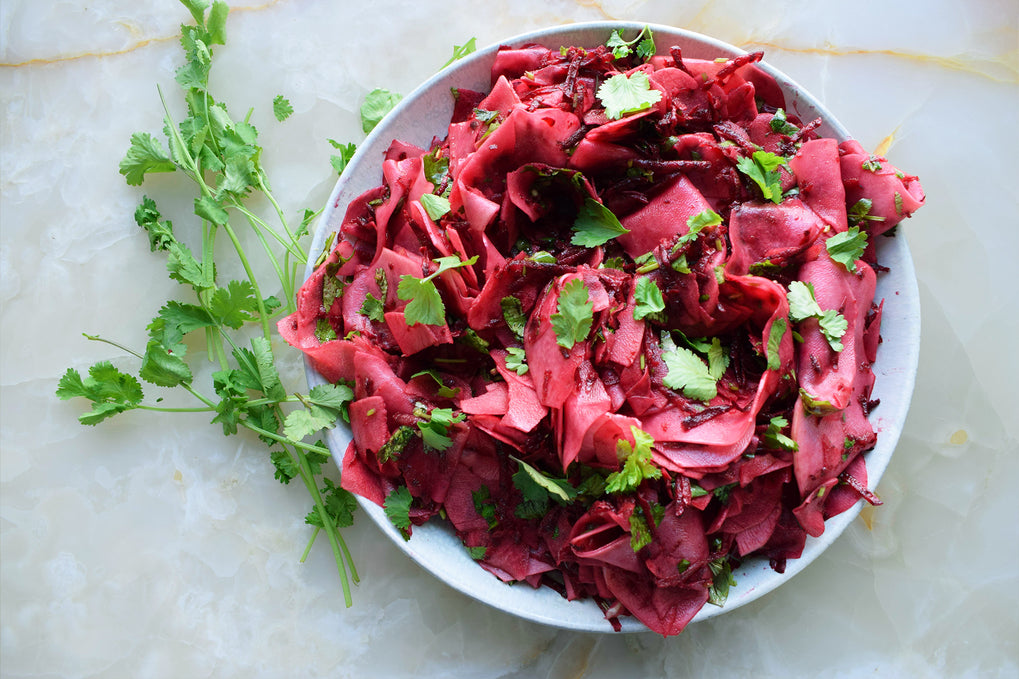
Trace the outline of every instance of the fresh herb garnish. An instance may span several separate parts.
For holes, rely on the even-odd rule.
[[[849,272],[856,273],[856,261],[861,258],[866,248],[868,237],[866,232],[854,225],[844,232],[836,234],[827,239],[825,245],[830,257],[835,261],[843,265]]]
[[[629,41],[625,41],[622,37],[619,30],[613,30],[605,46],[612,49],[613,57],[619,59],[629,56],[634,52],[643,62],[649,59],[657,52],[652,32],[646,24],[637,35]],[[636,48],[632,47],[636,42]]]
[[[283,122],[293,114],[294,110],[289,100],[282,95],[277,95],[273,101],[273,110],[274,116],[278,122]]]
[[[717,396],[717,378],[713,377],[708,365],[692,351],[684,347],[676,346],[669,334],[665,332],[662,343],[662,358],[668,370],[662,381],[667,388],[680,391],[689,398],[707,402]]]
[[[598,89],[597,96],[605,108],[606,117],[610,119],[619,119],[628,114],[648,109],[661,100],[661,91],[652,88],[647,74],[641,71],[635,71],[629,77],[625,74],[617,74],[604,81]]]
[[[400,533],[405,540],[409,540],[411,532],[410,509],[413,499],[407,486],[399,486],[387,495],[384,502],[384,513],[393,525]]]
[[[619,471],[611,473],[606,480],[605,492],[612,493],[623,493],[635,491],[645,479],[661,479],[661,471],[652,461],[652,447],[655,441],[651,436],[636,426],[631,425],[631,432],[634,438],[634,445],[625,439],[619,439],[617,443],[617,456],[624,461],[622,467]]]
[[[452,255],[433,260],[439,265],[436,271],[421,279],[408,275],[402,275],[397,292],[399,299],[410,301],[404,309],[404,315],[408,325],[423,324],[440,326],[445,324],[445,305],[432,279],[448,270],[473,265],[478,259],[477,255],[464,262],[458,256]]]
[[[558,297],[558,310],[550,316],[550,320],[556,336],[558,345],[566,349],[572,349],[575,344],[585,340],[590,332],[593,322],[593,304],[589,299],[589,292],[582,279],[574,278],[564,285]]]
[[[785,110],[780,108],[775,111],[769,125],[771,130],[780,134],[788,136],[794,135],[799,132],[799,128],[788,122]]]
[[[508,370],[512,370],[521,376],[525,375],[529,371],[529,367],[526,362],[526,354],[524,349],[520,347],[509,347],[507,350],[508,354],[505,361]]]
[[[782,201],[781,175],[777,168],[788,165],[785,158],[770,152],[757,150],[749,157],[740,157],[737,162],[737,168],[755,182],[760,189],[763,197],[777,204]]]
[[[206,412],[227,436],[247,428],[268,446],[276,478],[285,484],[299,476],[315,505],[307,521],[316,528],[308,547],[323,529],[332,547],[347,606],[351,603],[349,581],[359,579],[337,528],[347,525],[353,504],[348,492],[321,478],[322,465],[331,453],[321,442],[309,443],[306,439],[344,418],[353,393],[346,384],[322,385],[304,394],[290,392],[282,383],[271,344],[277,316],[295,310],[296,275],[309,258],[300,241],[317,212],[305,210],[295,230],[269,189],[256,129],[244,119],[235,120],[208,89],[214,46],[224,44],[227,3],[183,2],[197,23],[180,27],[185,62],[176,71],[176,81],[182,86],[185,118],[175,121],[161,90],[165,143],[146,131],[134,134],[119,169],[130,186],[141,186],[149,173],[176,172],[193,182],[198,192],[193,206],[200,228],[195,253],[178,238],[170,222],[162,219],[154,199],[145,196],[135,213],[136,222],[148,235],[151,251],[165,254],[168,274],[193,299],[168,301],[148,325],[149,338],[142,353],[94,335],[85,335],[88,339],[113,344],[139,360],[138,378],[103,361],[91,366],[86,377],[70,368],[60,380],[55,394],[62,399],[85,397],[93,408],[78,419],[89,426],[129,410]],[[286,303],[261,293],[266,281],[256,278],[254,265],[235,228],[246,223],[255,233]],[[220,366],[204,389],[190,366],[189,344],[183,340],[194,333],[204,333],[207,357]],[[183,389],[198,402],[194,408],[173,408],[145,401],[141,380],[162,387]],[[258,195],[274,207],[279,223],[274,226],[249,209],[247,201]],[[293,113],[289,101],[281,95],[273,99],[273,116],[282,121]],[[218,272],[240,269],[244,275],[237,280],[219,281]],[[218,242],[222,236],[228,239],[233,259]],[[327,322],[319,331],[325,337],[332,331]]]
[[[629,233],[629,230],[622,226],[617,217],[603,204],[592,198],[586,198],[572,226],[574,232],[570,243],[584,247],[594,247],[602,245],[615,237]]]
[[[665,311],[665,306],[664,299],[661,290],[653,280],[647,277],[641,277],[637,279],[634,292],[635,304],[633,313],[635,320],[642,320],[647,317]]]

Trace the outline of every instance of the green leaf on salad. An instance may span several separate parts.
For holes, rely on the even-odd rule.
[[[623,462],[621,469],[610,474],[606,479],[605,491],[609,493],[623,493],[636,491],[642,482],[646,479],[661,479],[662,472],[652,461],[652,447],[655,439],[636,426],[631,425],[631,432],[634,438],[635,445],[631,445],[626,439],[620,438],[617,443],[617,455]]]
[[[583,281],[578,278],[574,278],[564,285],[558,297],[557,311],[550,316],[551,324],[556,335],[558,345],[566,349],[572,349],[575,344],[585,340],[590,332],[593,322],[593,304],[589,298],[589,292]]]
[[[633,313],[635,320],[642,320],[648,316],[665,311],[665,303],[661,290],[658,286],[651,278],[645,277],[639,277],[636,282],[634,295],[635,297],[635,304]]]
[[[424,193],[420,198],[421,204],[431,220],[436,221],[449,212],[451,211],[450,202],[447,198],[429,193]]]
[[[785,418],[778,416],[770,419],[769,424],[762,438],[763,442],[767,448],[794,451],[798,450],[798,444],[794,440],[782,433],[783,429],[787,427],[789,423]]]
[[[755,182],[760,189],[763,197],[777,204],[782,201],[781,176],[777,168],[788,165],[786,159],[773,153],[759,150],[753,153],[751,157],[741,156],[737,162],[737,168]]]
[[[507,347],[506,366],[508,370],[512,370],[521,376],[525,375],[529,371],[529,367],[526,362],[526,357],[525,350],[520,347]]]
[[[788,325],[785,318],[778,318],[772,322],[766,347],[767,367],[768,370],[778,370],[781,366],[780,348],[782,339],[786,332]]]
[[[826,242],[826,248],[832,260],[843,265],[850,272],[856,273],[856,261],[861,258],[866,248],[868,237],[866,231],[861,231],[858,226],[852,226],[847,231],[830,236]]]
[[[602,245],[614,238],[629,232],[606,206],[593,198],[587,197],[572,226],[573,234],[570,243],[583,247],[594,247]]]
[[[788,122],[785,110],[780,108],[775,111],[769,125],[771,130],[780,134],[787,136],[792,136],[799,132],[799,128]]]
[[[514,334],[517,338],[522,338],[526,327],[527,318],[523,311],[519,298],[508,296],[501,299],[501,306],[504,319],[508,327]]]
[[[410,510],[413,499],[408,488],[404,486],[399,486],[387,495],[384,502],[384,513],[394,526],[401,534],[405,540],[409,540],[411,532]]]
[[[704,401],[709,401],[717,395],[716,379],[712,376],[708,366],[700,357],[685,347],[674,346],[668,351],[663,347],[662,358],[668,370],[662,381],[667,388],[680,391],[689,398]]]
[[[661,99],[661,91],[652,88],[647,74],[642,71],[635,71],[630,76],[620,73],[609,78],[601,84],[597,91],[597,95],[605,108],[606,117],[613,120],[622,118],[624,115],[648,109]]]

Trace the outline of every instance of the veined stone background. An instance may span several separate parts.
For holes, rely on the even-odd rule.
[[[226,439],[206,414],[167,415],[135,411],[88,429],[75,421],[85,404],[57,401],[53,391],[64,370],[106,359],[133,371],[134,358],[114,346],[85,340],[83,331],[144,348],[148,320],[178,291],[132,217],[143,192],[156,196],[165,215],[186,232],[193,195],[181,176],[151,176],[142,189],[127,186],[116,169],[133,131],[161,132],[160,86],[175,114],[183,109],[172,74],[180,63],[179,24],[191,20],[184,7],[166,0],[4,0],[0,6],[0,323],[0,673],[4,677],[470,677],[474,678],[757,677],[1017,677],[1019,671],[1019,411],[1016,407],[1018,311],[1013,280],[1019,244],[1019,6],[1014,0],[807,2],[625,0],[445,2],[275,0],[232,4],[225,46],[216,49],[211,88],[236,116],[252,107],[273,188],[288,215],[323,205],[334,182],[328,140],[360,141],[360,100],[375,86],[406,93],[435,72],[470,36],[482,47],[545,26],[592,20],[633,20],[681,26],[753,50],[818,96],[863,145],[922,179],[928,204],[904,225],[915,261],[922,306],[922,345],[916,392],[900,445],[877,491],[886,504],[865,512],[825,554],[782,588],[742,608],[690,627],[678,638],[569,632],[529,623],[476,603],[423,572],[364,519],[344,533],[363,578],[345,609],[332,557],[323,537],[303,564],[299,562],[309,536],[306,490],[276,482],[262,444],[243,435]],[[272,99],[287,95],[296,112],[282,125],[272,120]],[[298,352],[287,352],[287,377],[304,385]]]

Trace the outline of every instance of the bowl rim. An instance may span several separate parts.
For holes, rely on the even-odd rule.
[[[448,526],[434,520],[414,529],[414,535],[408,542],[392,525],[379,505],[356,495],[360,507],[397,546],[425,571],[454,589],[495,608],[538,623],[564,629],[593,632],[613,632],[594,601],[566,602],[572,612],[567,618],[547,612],[565,599],[549,588],[511,587],[477,565],[467,554]],[[604,42],[614,29],[622,33],[649,28],[653,34],[675,36],[697,47],[688,56],[696,59],[701,51],[716,57],[746,55],[748,51],[705,34],[663,24],[632,21],[590,21],[564,24],[526,32],[490,44],[444,67],[415,88],[367,135],[337,181],[317,222],[309,252],[318,252],[324,248],[325,238],[336,231],[347,207],[339,202],[362,164],[381,145],[383,151],[395,138],[391,128],[419,99],[444,82],[487,60],[489,67],[500,47],[537,43],[549,47],[580,43],[560,37],[601,31]],[[899,439],[914,388],[919,356],[919,297],[914,268],[905,236],[899,232],[894,239],[878,244],[880,253],[891,252],[895,259],[895,309],[902,312],[900,357],[890,374],[896,375],[898,390],[892,413],[881,413],[882,428],[870,417],[872,425],[879,433],[877,446],[867,453],[868,488],[873,491],[887,467]],[[816,560],[845,530],[861,511],[865,501],[859,500],[852,508],[826,521],[824,533],[817,538],[808,537],[801,558],[789,560],[783,574],[776,573],[762,558],[749,559],[733,573],[737,580],[724,607],[704,606],[690,622],[703,621],[741,607],[780,587]],[[755,65],[776,79],[785,96],[814,110],[822,119],[820,132],[841,142],[852,138],[849,132],[819,100],[783,72],[762,59]],[[342,421],[325,435],[338,469],[351,435]],[[309,388],[326,382],[305,357],[305,372]],[[649,632],[643,624],[629,616],[620,619],[623,632]],[[451,563],[479,572],[485,580],[469,577],[470,573],[448,567]],[[526,591],[529,601],[522,605],[517,595],[505,596],[509,592]],[[887,273],[878,276],[878,289],[890,297],[891,291],[881,289]],[[305,270],[306,280],[315,268],[310,259]],[[875,392],[881,385],[883,376],[876,371]],[[381,179],[381,170],[373,175],[376,186]],[[739,582],[757,583],[741,588]],[[882,330],[889,319],[884,316]]]

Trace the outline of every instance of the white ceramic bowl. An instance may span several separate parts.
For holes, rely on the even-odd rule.
[[[890,269],[878,277],[876,300],[885,299],[881,332],[883,340],[873,369],[877,379],[872,396],[881,402],[870,418],[878,433],[877,446],[865,455],[870,489],[874,490],[895,449],[912,395],[919,354],[919,302],[913,266],[905,237],[900,233],[894,238],[878,239],[878,261]],[[452,110],[451,86],[486,92],[490,87],[490,68],[499,44],[475,52],[435,75],[410,94],[368,135],[338,181],[320,220],[310,252],[321,252],[326,237],[338,230],[349,202],[362,193],[382,183],[382,155],[394,138],[427,148],[434,137],[445,138]],[[551,589],[505,584],[472,561],[453,531],[438,520],[414,529],[412,538],[406,542],[376,504],[358,497],[363,510],[391,540],[424,569],[456,589],[498,609],[540,623],[568,629],[601,632],[613,631],[594,601],[568,601]],[[801,558],[789,561],[783,575],[772,570],[766,560],[749,559],[733,574],[738,584],[730,590],[725,607],[707,605],[694,617],[694,622],[720,615],[758,598],[790,580],[823,552],[861,511],[862,500],[850,510],[828,520],[823,536],[807,539]],[[510,38],[500,44],[516,46],[534,42],[551,47],[603,45],[615,28],[627,36],[636,34],[645,24],[626,22],[598,22],[560,26]],[[823,105],[784,74],[767,64],[766,59],[757,65],[774,77],[785,93],[787,109],[805,121],[822,118],[819,134],[843,141],[851,136]],[[686,58],[734,57],[745,51],[703,35],[667,26],[651,24],[659,52],[676,45]],[[350,431],[341,424],[328,432],[327,440],[336,460],[341,459],[350,440]],[[621,619],[624,632],[648,631],[640,622],[628,617]],[[309,366],[307,372],[309,386],[325,383],[322,377]]]

